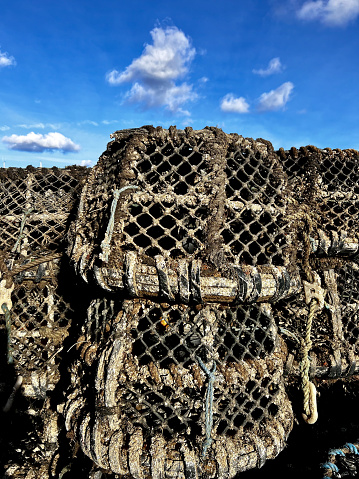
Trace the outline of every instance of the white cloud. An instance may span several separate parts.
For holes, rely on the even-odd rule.
[[[116,123],[119,123],[119,120],[104,120],[103,119],[102,124],[108,125]]]
[[[0,131],[6,131],[10,129],[10,127],[6,125],[2,125],[4,126],[0,126]]]
[[[51,129],[56,130],[63,128],[65,125],[66,127],[66,122],[65,124],[61,123],[54,124],[50,123],[46,124],[46,128],[47,127]],[[68,124],[67,125],[68,127]]]
[[[266,69],[259,69],[257,70],[253,69],[252,72],[259,75],[264,76],[268,76],[276,73],[280,73],[282,71],[283,67],[280,61],[280,57],[276,57],[272,59],[271,59]]]
[[[276,89],[271,91],[267,93],[263,93],[259,98],[258,109],[260,111],[271,111],[278,110],[284,107],[288,101],[291,93],[294,87],[293,83],[289,82],[284,83]]]
[[[153,86],[146,85],[136,82],[127,94],[128,101],[132,103],[141,103],[145,105],[149,108],[159,106],[165,106],[172,112],[179,112],[187,115],[190,113],[179,106],[190,100],[193,100],[196,96],[192,90],[192,86],[185,83],[183,83],[178,86],[171,82],[167,85],[157,85]]]
[[[227,94],[222,100],[220,106],[222,111],[226,112],[241,113],[247,113],[249,110],[249,105],[246,101],[244,97],[235,98],[233,94]]]
[[[19,127],[27,129],[35,129],[35,128],[39,129],[43,129],[45,128],[45,124],[41,123],[37,123],[33,124],[20,124],[16,126]]]
[[[37,152],[52,151],[56,150],[64,152],[74,152],[80,150],[80,146],[74,143],[72,140],[57,132],[51,132],[44,135],[32,132],[25,135],[12,135],[3,137],[2,141],[7,144],[9,149],[14,150],[33,152]]]
[[[86,125],[97,126],[98,126],[98,123],[94,121],[90,120],[83,120],[85,121],[78,122],[78,126]]]
[[[154,28],[151,33],[153,44],[147,44],[141,56],[133,60],[131,64],[122,72],[113,69],[107,76],[107,81],[112,85],[117,85],[129,82],[133,84],[126,96],[128,101],[140,103],[147,107],[164,106],[174,112],[189,113],[179,107],[185,103],[198,97],[192,86],[185,83],[178,84],[174,82],[188,73],[190,64],[195,56],[196,52],[191,46],[190,40],[182,31],[175,27],[167,27],[166,29],[160,28]]]
[[[206,76],[202,77],[197,81],[201,84],[205,84],[209,81],[208,77],[204,77]]]
[[[301,19],[310,21],[314,20],[318,20],[323,23],[330,26],[342,26],[356,19],[359,15],[359,0],[316,0],[312,1],[306,1],[297,12],[297,16]]]
[[[55,130],[59,129],[63,126],[60,123],[58,124],[47,123],[45,124],[41,122],[38,123],[20,124],[15,125],[17,126],[16,127],[27,129],[42,129],[49,128]]]
[[[8,53],[4,53],[0,51],[0,68],[3,67],[14,65],[16,65],[16,61],[15,61],[14,57],[8,55]]]
[[[82,160],[79,164],[80,166],[84,166],[89,167],[92,165],[92,161],[90,160]]]

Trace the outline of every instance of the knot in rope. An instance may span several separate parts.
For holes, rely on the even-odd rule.
[[[325,292],[321,287],[321,282],[318,273],[312,271],[310,263],[310,256],[312,252],[311,235],[313,228],[312,219],[308,213],[304,212],[303,218],[306,226],[303,230],[303,251],[302,266],[308,281],[303,281],[304,292],[306,303],[309,304],[309,311],[304,338],[301,343],[301,354],[302,358],[300,368],[302,388],[304,396],[303,401],[303,407],[304,411],[303,416],[304,420],[309,424],[314,424],[317,420],[318,416],[316,398],[316,390],[315,386],[310,380],[310,361],[309,352],[312,347],[311,334],[312,325],[314,317],[317,311],[322,309],[324,305],[324,300]]]
[[[213,405],[214,383],[215,379],[216,363],[213,364],[212,371],[208,369],[199,357],[196,358],[201,368],[208,378],[208,383],[205,400],[205,432],[206,438],[203,443],[202,456],[205,457],[207,453],[208,448],[211,446],[212,442],[211,434],[213,425]]]
[[[312,325],[314,317],[318,308],[318,300],[314,298],[310,301],[309,312],[304,339],[302,339],[301,354],[302,358],[300,366],[302,388],[304,395],[303,407],[304,411],[303,417],[306,422],[313,425],[316,421],[318,416],[316,404],[316,389],[314,385],[310,380],[310,361],[309,352],[312,347],[311,334]]]

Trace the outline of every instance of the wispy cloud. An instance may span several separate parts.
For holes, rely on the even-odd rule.
[[[293,83],[289,82],[284,83],[276,89],[271,91],[267,93],[263,93],[260,97],[258,103],[258,110],[263,112],[266,111],[271,111],[278,110],[284,108],[290,97],[290,95],[294,87]]]
[[[10,129],[10,127],[6,125],[2,125],[4,126],[0,126],[0,131],[6,131]]]
[[[26,129],[43,129],[45,128],[45,124],[43,123],[35,123],[31,124],[19,124],[15,126]]]
[[[60,123],[58,124],[47,123],[45,124],[41,122],[37,122],[39,123],[34,123],[24,124],[26,123],[21,124],[17,124],[16,127],[20,128],[29,129],[43,129],[47,128],[55,130],[56,130],[62,127]]]
[[[118,123],[119,123],[119,120],[104,120],[103,119],[102,124],[107,125]]]
[[[240,97],[236,98],[233,94],[227,94],[222,100],[220,106],[222,111],[226,112],[239,113],[247,113],[249,110],[249,105],[246,101],[244,97]]]
[[[198,80],[198,83],[203,85],[207,83],[209,80],[209,78],[204,76],[202,77]]]
[[[343,26],[356,19],[359,15],[359,0],[316,0],[312,1],[306,1],[297,12],[297,16],[301,19],[310,21],[317,20],[329,26]]]
[[[190,40],[182,31],[175,27],[159,28],[152,29],[151,33],[153,44],[147,44],[141,56],[133,60],[131,64],[122,72],[114,70],[107,74],[107,81],[112,85],[117,85],[125,83],[132,83],[132,87],[126,97],[128,101],[141,104],[148,108],[152,107],[163,106],[173,112],[189,113],[181,108],[184,103],[198,98],[191,85],[184,83],[176,84],[177,80],[184,77],[189,71],[189,67],[196,54],[196,50],[192,48]]]
[[[66,137],[60,133],[56,132],[51,132],[44,135],[32,132],[25,135],[18,135],[14,134],[10,136],[3,137],[2,141],[7,145],[9,149],[22,151],[33,152],[55,151],[70,152],[75,152],[80,150],[80,146],[74,143],[71,139]]]
[[[0,51],[0,68],[9,66],[16,65],[16,62],[14,57],[8,55],[8,54],[6,51],[5,53]]]
[[[257,69],[259,70],[254,69],[251,71],[255,74],[257,74],[261,76],[268,76],[276,73],[280,73],[283,69],[283,67],[278,56],[269,61],[269,63],[266,69]]]
[[[90,120],[84,120],[80,122],[78,122],[78,126],[86,125],[97,126],[98,126],[98,123],[94,121]]]

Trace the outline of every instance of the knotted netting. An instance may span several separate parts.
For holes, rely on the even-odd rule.
[[[55,389],[61,377],[60,364],[64,358],[63,343],[69,332],[74,313],[69,297],[63,287],[60,271],[66,243],[66,232],[71,213],[75,205],[87,172],[85,168],[50,169],[29,167],[25,169],[16,168],[0,169],[0,260],[1,338],[2,351],[0,373],[2,407],[5,414],[2,418],[4,446],[1,453],[1,462],[8,477],[33,477],[31,471],[39,477],[48,477],[48,463],[58,442],[57,412],[50,407],[49,396]],[[21,386],[23,400],[14,425],[6,424],[13,408],[14,394],[11,390]]]
[[[205,474],[214,477],[231,477],[241,471],[262,465],[267,458],[275,457],[284,446],[294,416],[284,386],[284,374],[307,375],[307,387],[312,376],[339,375],[353,371],[353,352],[342,333],[336,272],[357,254],[357,244],[352,217],[355,213],[355,202],[345,194],[356,180],[357,152],[335,152],[313,148],[275,152],[269,142],[227,135],[214,127],[199,131],[144,127],[136,130],[115,132],[112,141],[94,169],[82,194],[77,221],[72,225],[70,254],[79,273],[105,289],[127,297],[116,322],[108,328],[120,344],[108,346],[108,338],[104,343],[102,369],[97,369],[97,407],[108,412],[105,420],[100,414],[92,423],[90,412],[80,413],[88,406],[82,394],[76,396],[77,406],[75,417],[69,400],[66,418],[77,417],[69,427],[79,430],[81,447],[96,463],[119,474],[144,475]],[[304,341],[309,298],[300,281],[310,283],[317,280],[313,297],[328,307],[319,310],[312,334]],[[310,354],[309,372],[303,373],[303,350]],[[328,161],[334,164],[328,172]]]
[[[100,470],[109,477],[158,478],[231,478],[246,470],[262,467],[266,460],[275,458],[285,447],[296,416],[313,424],[317,418],[316,391],[337,379],[354,380],[357,372],[358,294],[358,151],[308,148],[275,151],[269,141],[248,139],[213,128],[196,131],[146,127],[116,132],[96,166],[85,172],[66,170],[37,170],[18,173],[21,181],[4,172],[2,198],[5,216],[2,272],[3,290],[14,286],[11,296],[11,347],[16,373],[24,376],[24,396],[44,399],[41,418],[47,426],[40,442],[52,442],[51,450],[41,464],[49,477],[65,476],[77,467],[95,477]],[[300,397],[303,405],[292,404],[293,392]],[[9,322],[3,321],[8,340]]]

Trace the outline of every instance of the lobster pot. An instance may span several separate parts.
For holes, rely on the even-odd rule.
[[[196,131],[144,127],[138,130],[115,132],[113,141],[92,171],[82,192],[77,218],[69,228],[69,255],[82,277],[125,300],[117,316],[107,324],[108,333],[99,336],[93,328],[84,328],[82,337],[86,342],[78,357],[90,356],[88,343],[96,347],[96,356],[87,366],[93,373],[86,374],[86,362],[79,360],[64,410],[66,425],[77,437],[84,453],[103,469],[136,477],[187,477],[205,474],[209,477],[232,477],[241,471],[262,466],[266,459],[275,457],[284,446],[293,421],[292,409],[284,388],[283,369],[286,358],[286,347],[279,335],[269,303],[295,293],[299,287],[297,266],[291,262],[287,241],[289,222],[286,216],[286,176],[270,144],[224,133],[214,128]],[[93,309],[92,305],[87,319],[93,326]],[[89,395],[89,377],[96,392]]]
[[[269,141],[228,134],[213,126],[201,130],[145,127],[115,132],[95,167],[0,169],[0,329],[3,351],[0,372],[0,395],[5,419],[18,417],[22,437],[15,440],[6,436],[17,429],[4,427],[2,442],[10,445],[5,453],[1,447],[0,458],[8,477],[66,477],[68,473],[95,479],[102,475],[132,479],[230,479],[244,471],[259,467],[282,452],[295,421],[316,420],[315,386],[325,392],[331,383],[353,385],[359,371],[359,268],[359,152],[352,150],[319,149],[312,146],[275,151]],[[22,379],[22,389],[16,393],[11,388]]]
[[[283,386],[283,361],[285,357],[285,347],[278,337],[270,310],[266,305],[253,305],[247,308],[237,307],[230,308],[215,304],[197,307],[156,303],[148,300],[125,300],[119,313],[111,318],[109,305],[96,301],[90,306],[74,375],[74,388],[70,391],[64,413],[67,429],[76,431],[82,450],[100,467],[118,474],[129,474],[134,477],[199,477],[203,472],[209,477],[227,477],[254,467],[261,467],[267,459],[275,457],[283,448],[292,425],[292,408]],[[101,316],[105,310],[107,331],[102,332],[94,343],[96,314]],[[86,364],[95,370],[94,394],[89,394],[89,373],[86,374]]]
[[[26,169],[14,168],[0,169],[0,225],[1,229],[0,250],[13,254],[20,253],[24,256],[33,255],[37,253],[43,254],[49,250],[58,250],[64,243],[69,215],[78,197],[87,174],[86,168],[80,167],[71,167],[63,169],[53,168],[52,169],[27,167]]]
[[[13,351],[13,358],[17,372],[23,377],[23,391],[26,396],[45,398],[48,390],[53,390],[59,378],[58,366],[61,360],[62,344],[67,336],[73,313],[71,306],[59,293],[53,285],[44,281],[40,284],[35,284],[31,281],[24,281],[13,293],[13,307],[11,311],[12,322],[11,329],[11,347]]]
[[[96,265],[119,268],[123,262],[125,252],[134,251],[139,255],[152,260],[159,254],[168,260],[205,258],[224,270],[230,264],[262,264],[285,265],[283,252],[286,246],[283,217],[286,205],[284,194],[286,182],[282,167],[269,142],[246,139],[238,135],[227,135],[214,127],[195,132],[188,127],[184,132],[171,127],[170,131],[148,127],[131,131],[120,131],[113,134],[114,139],[93,170],[82,194],[78,217],[74,227],[74,234],[71,255],[84,275]],[[117,200],[114,205],[114,190],[117,190]]]
[[[295,216],[301,228],[293,238],[292,244],[297,248],[296,263],[303,269],[303,257],[305,251],[303,230],[307,232],[310,243],[310,268],[319,274],[324,293],[325,306],[318,315],[312,329],[311,372],[312,376],[333,378],[350,376],[357,373],[358,356],[357,337],[358,318],[357,313],[358,260],[359,170],[359,153],[354,150],[332,150],[328,148],[321,150],[312,146],[287,151],[279,150],[278,155],[287,177],[291,201],[297,211]],[[308,310],[303,290],[289,301],[281,300],[273,304],[273,313],[285,339],[290,352],[286,368],[289,374],[296,374],[300,360],[299,347],[300,338],[305,335],[305,327]]]
[[[40,397],[45,395],[47,386],[53,389],[59,377],[55,369],[61,358],[59,350],[68,333],[72,312],[68,299],[63,299],[63,291],[58,285],[61,257],[64,251],[65,233],[70,214],[78,197],[86,172],[84,168],[57,169],[33,168],[29,167],[25,170],[12,168],[0,170],[0,222],[2,234],[0,240],[2,287],[11,289],[11,301],[8,305],[11,317],[10,345],[16,372],[24,378],[25,394],[35,395],[41,392]],[[37,384],[37,393],[30,385],[33,380]],[[45,379],[49,367],[49,378]]]
[[[49,407],[49,399],[60,379],[60,364],[64,357],[63,344],[68,335],[74,312],[68,292],[62,285],[61,267],[68,222],[87,173],[85,168],[51,169],[29,167],[25,169],[10,168],[0,170],[0,280],[1,306],[6,305],[8,313],[0,310],[0,330],[2,342],[1,387],[1,405],[10,414],[16,411],[20,426],[15,448],[22,460],[10,458],[8,464],[3,464],[9,477],[23,477],[32,471],[40,472],[42,478],[48,477],[48,464],[58,440],[57,413]],[[19,400],[13,404],[10,399],[12,386],[20,381],[22,386],[17,396],[22,396],[22,410],[15,411]],[[44,442],[48,447],[39,448]]]
[[[309,377],[342,377],[356,372],[356,339],[355,288],[346,288],[355,277],[358,248],[357,213],[358,153],[354,151],[322,150],[312,147],[276,152],[268,141],[248,139],[213,128],[196,131],[144,127],[139,129],[118,131],[92,171],[82,192],[77,217],[70,227],[68,252],[78,273],[87,281],[124,301],[115,320],[108,323],[108,339],[94,339],[94,331],[85,340],[96,345],[98,358],[89,367],[96,400],[90,400],[88,382],[79,388],[80,377],[85,375],[83,363],[73,378],[73,387],[65,408],[67,428],[76,434],[82,449],[100,468],[119,474],[129,474],[134,477],[175,477],[205,474],[215,477],[232,477],[239,472],[262,465],[266,458],[274,458],[284,446],[293,421],[293,413],[285,391],[285,375],[299,378],[309,303],[313,294],[320,305],[310,333],[310,358]]]
[[[342,304],[341,315],[343,334],[344,339],[346,344],[349,344],[354,356],[358,357],[359,353],[359,319],[358,315],[359,311],[359,269],[357,263],[349,263],[339,270],[338,275],[338,295]]]
[[[340,247],[340,240],[349,237],[357,242],[358,238],[359,200],[359,155],[357,150],[319,149],[313,146],[308,146],[298,149],[292,147],[290,151],[279,150],[278,155],[291,187],[291,195],[295,202],[305,203],[318,236],[319,229],[324,232],[338,244],[332,244],[330,254],[335,255],[335,246],[338,254],[344,254]]]

